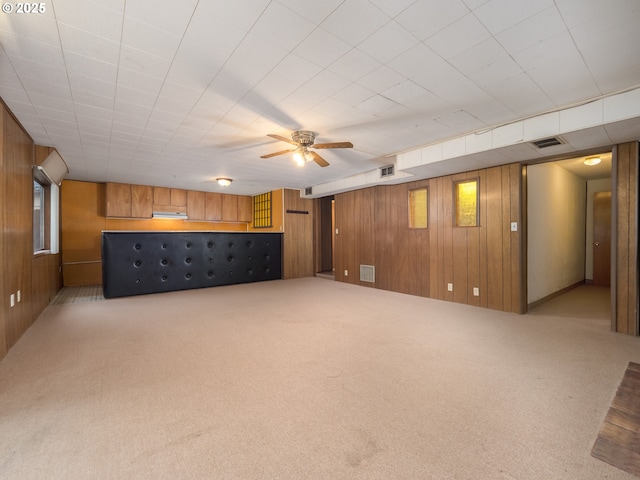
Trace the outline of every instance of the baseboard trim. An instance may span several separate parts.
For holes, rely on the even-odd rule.
[[[527,305],[528,310],[536,307],[542,304],[571,290],[586,283],[584,279],[576,283],[559,290],[550,294]]]

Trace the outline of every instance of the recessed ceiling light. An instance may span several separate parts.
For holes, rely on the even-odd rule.
[[[589,166],[593,166],[598,164],[601,162],[601,158],[599,157],[589,157],[584,160],[584,164]]]

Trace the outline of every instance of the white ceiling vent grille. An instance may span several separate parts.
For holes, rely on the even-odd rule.
[[[375,283],[375,267],[370,265],[360,265],[360,281],[364,282]]]
[[[559,145],[564,144],[564,141],[558,137],[552,137],[544,139],[543,139],[531,142],[533,145],[540,149],[546,148]]]
[[[381,167],[380,170],[380,174],[381,178],[392,176],[394,175],[394,165],[387,165],[389,166]]]

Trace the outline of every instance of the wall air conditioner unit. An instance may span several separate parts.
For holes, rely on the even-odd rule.
[[[54,149],[40,165],[34,166],[36,177],[43,175],[50,184],[60,185],[65,176],[69,173],[68,167],[58,152]]]

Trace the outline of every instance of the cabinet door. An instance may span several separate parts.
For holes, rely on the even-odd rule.
[[[227,221],[234,222],[238,221],[238,195],[222,194],[222,221]]]
[[[131,216],[135,218],[152,218],[153,188],[149,186],[137,185],[131,185]]]
[[[171,196],[170,192],[171,192],[169,188],[161,187],[153,187],[153,205],[161,205],[165,206],[171,205]]]
[[[187,193],[187,215],[190,220],[205,220],[205,193],[200,191],[193,191],[189,190]]]
[[[171,201],[170,205],[174,206],[187,207],[187,191],[182,189],[175,189],[171,188],[170,191],[170,201]]]
[[[132,213],[132,204],[131,185],[127,184],[111,183],[106,183],[106,217],[131,217]]]
[[[253,198],[250,196],[238,196],[238,221],[250,223],[252,221],[253,217],[252,207],[253,203]]]
[[[205,195],[205,220],[210,221],[220,221],[222,218],[222,194],[214,192],[207,192]]]

